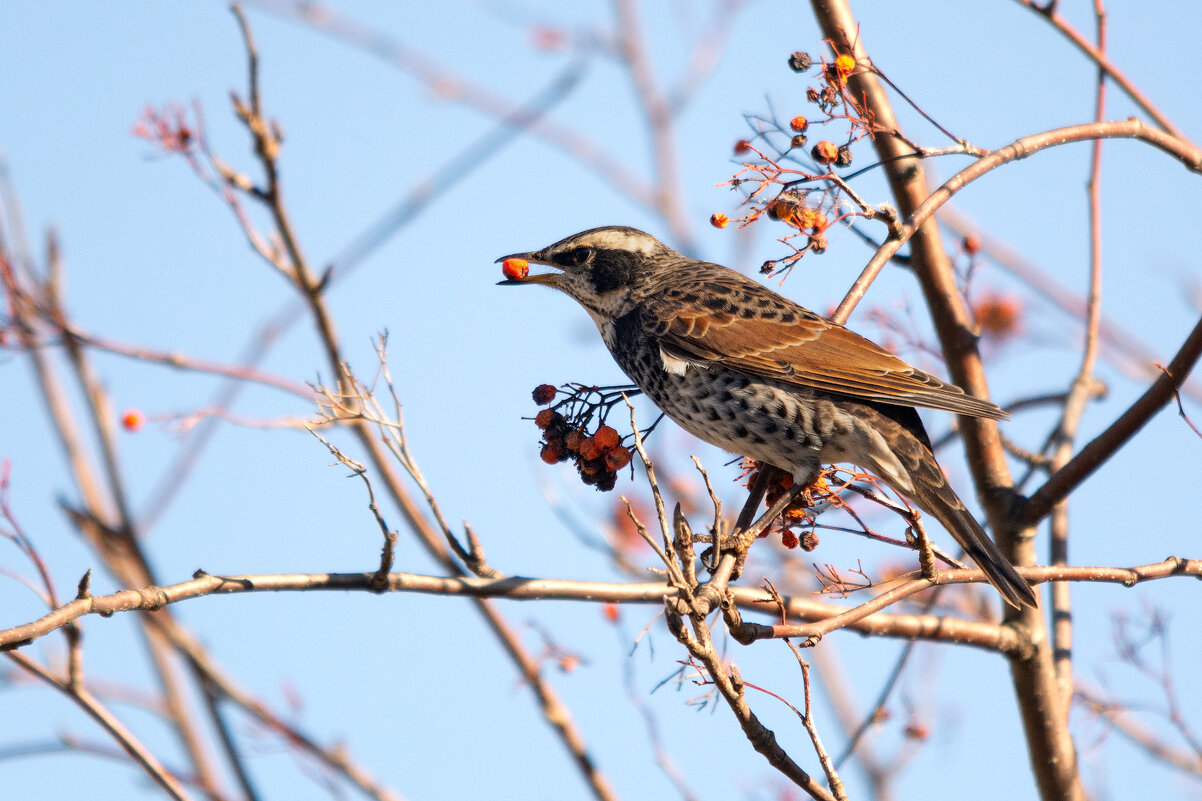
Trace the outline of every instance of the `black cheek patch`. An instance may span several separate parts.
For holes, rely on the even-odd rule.
[[[597,251],[590,273],[590,278],[597,293],[605,293],[619,289],[631,283],[637,269],[635,263],[636,255],[628,252],[608,250],[610,251]]]

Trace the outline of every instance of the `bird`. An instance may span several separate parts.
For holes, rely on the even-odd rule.
[[[1000,420],[1010,416],[1001,409],[919,369],[858,334],[819,315],[732,269],[681,255],[651,235],[629,226],[607,226],[585,230],[536,251],[511,254],[496,261],[522,265],[522,270],[505,270],[509,285],[537,284],[558,290],[578,302],[592,319],[611,355],[633,383],[673,421],[704,442],[790,473],[797,488],[809,484],[826,464],[849,463],[865,468],[940,522],[1012,607],[1038,606],[1034,592],[956,494],[939,465],[916,407]],[[550,272],[529,273],[528,266],[510,259],[553,268]]]

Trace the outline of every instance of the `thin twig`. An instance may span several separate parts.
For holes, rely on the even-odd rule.
[[[1021,5],[1047,20],[1057,30],[1096,64],[1100,71],[1112,79],[1132,101],[1142,108],[1154,122],[1167,132],[1185,141],[1184,133],[1172,123],[1127,77],[1107,57],[1102,46],[1095,47],[1081,34],[1069,25],[1056,11],[1055,2],[1043,7],[1032,0],[1014,0]]]
[[[60,691],[75,703],[109,734],[170,798],[180,801],[188,801],[189,797],[175,779],[124,725],[118,720],[82,686],[72,686],[68,681],[60,679],[23,654],[10,652],[5,655],[20,667]]]
[[[1080,367],[1071,385],[1056,431],[1056,447],[1052,454],[1050,469],[1053,473],[1063,467],[1071,457],[1079,424],[1092,393],[1094,368],[1098,352],[1101,313],[1102,223],[1101,193],[1102,139],[1092,142],[1087,196],[1089,220],[1089,275],[1085,320],[1085,337]],[[1073,628],[1070,585],[1056,584],[1051,587],[1051,628],[1054,665],[1062,696],[1062,707],[1067,714],[1073,693],[1073,666],[1072,662]],[[1066,565],[1069,558],[1069,527],[1067,501],[1061,501],[1052,512],[1049,543],[1049,565]],[[1106,94],[1105,71],[1099,66],[1095,94],[1095,122],[1102,122],[1105,116]],[[1097,51],[1106,53],[1106,16],[1101,0],[1094,0],[1097,29]]]

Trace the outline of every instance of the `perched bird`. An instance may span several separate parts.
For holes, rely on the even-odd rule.
[[[560,290],[582,305],[595,323],[608,349],[629,378],[671,419],[701,440],[791,473],[798,487],[811,483],[824,464],[851,463],[866,468],[942,523],[1008,602],[1016,607],[1036,605],[1035,595],[947,483],[915,407],[932,408],[969,416],[1006,419],[1006,412],[912,366],[854,332],[829,321],[733,270],[682,256],[641,230],[614,226],[586,230],[537,251],[503,257],[558,268],[558,272],[527,274],[525,267],[504,283],[539,284]]]

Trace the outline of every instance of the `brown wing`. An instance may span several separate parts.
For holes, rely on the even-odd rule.
[[[700,365],[718,362],[763,378],[889,404],[927,407],[971,416],[1006,419],[1009,415],[995,405],[972,396],[912,366],[854,332],[828,322],[812,312],[731,270],[713,265],[703,265],[665,287],[644,302],[646,332],[656,338],[667,355]]]

